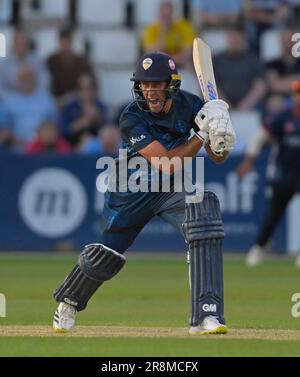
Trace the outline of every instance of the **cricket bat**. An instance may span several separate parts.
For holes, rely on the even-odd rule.
[[[195,37],[193,43],[193,62],[195,70],[202,94],[203,100],[206,102],[218,98],[217,90],[212,63],[212,57],[210,47],[202,40],[198,37]],[[217,141],[218,148],[218,152],[223,152],[225,145],[224,137],[220,137]]]

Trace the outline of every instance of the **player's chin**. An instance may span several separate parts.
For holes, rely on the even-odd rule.
[[[162,102],[158,102],[156,103],[148,103],[148,106],[151,112],[154,113],[158,113],[162,112],[164,105]]]

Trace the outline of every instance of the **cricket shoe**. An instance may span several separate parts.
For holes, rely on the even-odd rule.
[[[215,316],[210,315],[210,316],[205,317],[201,324],[198,326],[191,326],[189,330],[189,334],[193,335],[198,334],[202,335],[209,334],[225,334],[229,331],[226,325],[220,323],[217,317]]]
[[[258,266],[258,265],[262,264],[265,258],[266,252],[264,248],[258,245],[254,245],[249,251],[246,256],[246,260],[245,261],[247,266],[252,267]]]
[[[64,333],[68,332],[72,330],[75,324],[75,320],[76,310],[73,306],[66,303],[61,302],[58,307],[55,313],[53,323],[53,328],[55,332],[60,333]]]
[[[298,268],[300,268],[300,254],[298,254],[298,256],[296,258],[295,262],[295,266]]]

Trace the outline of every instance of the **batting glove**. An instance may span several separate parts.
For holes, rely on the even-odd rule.
[[[218,119],[219,118],[210,121],[209,133],[210,145],[213,152],[217,154],[225,151],[229,151],[233,149],[235,145],[236,137],[230,118],[226,119],[224,118]]]
[[[209,130],[211,121],[217,118],[222,118],[229,119],[228,105],[225,101],[221,100],[211,100],[205,104],[197,114],[195,118],[195,122],[198,127],[195,131],[197,136],[205,143],[209,140]]]

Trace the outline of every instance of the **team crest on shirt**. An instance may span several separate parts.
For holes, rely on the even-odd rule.
[[[181,120],[178,120],[175,124],[175,128],[177,132],[181,133],[185,133],[187,130],[187,126],[185,122]]]
[[[147,58],[143,60],[142,65],[144,69],[145,70],[149,69],[151,66],[153,62],[151,58]]]

